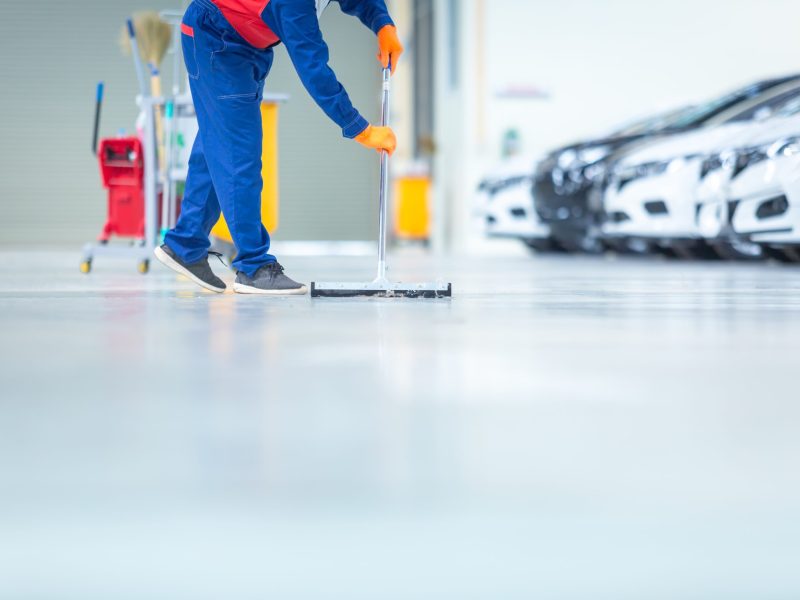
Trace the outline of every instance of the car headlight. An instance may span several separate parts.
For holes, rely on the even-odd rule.
[[[611,146],[607,145],[589,146],[576,151],[572,149],[563,151],[558,157],[556,161],[557,167],[568,174],[575,181],[582,177],[585,170],[608,157],[612,150]]]
[[[792,156],[800,154],[800,137],[791,137],[782,139],[772,144],[768,150],[769,157],[772,158],[779,156]]]
[[[711,173],[719,170],[723,168],[725,162],[721,154],[716,154],[705,158],[701,164],[700,175],[701,180],[706,178]]]
[[[618,188],[621,190],[627,185],[637,180],[660,175],[666,172],[674,160],[660,161],[645,163],[618,168],[614,173],[618,182]]]
[[[557,160],[557,164],[562,170],[566,170],[571,169],[577,158],[577,152],[573,150],[565,150],[559,154]]]
[[[554,152],[549,155],[539,163],[533,179],[538,184],[552,185],[554,193],[560,196],[568,196],[582,192],[605,179],[608,172],[608,159],[614,149],[610,144],[602,145],[588,146],[578,149],[572,148]]]
[[[595,146],[585,148],[577,152],[577,161],[583,165],[592,165],[606,158],[610,154],[612,149],[611,146],[605,145]]]
[[[770,146],[760,146],[744,148],[738,151],[735,158],[731,177],[735,178],[745,170],[750,167],[770,159]]]
[[[607,166],[604,161],[598,161],[586,167],[583,172],[585,177],[590,181],[594,182],[603,180],[605,178],[607,171]]]
[[[794,142],[783,147],[781,151],[783,156],[792,156],[800,154],[800,141]]]
[[[701,163],[700,178],[704,179],[710,174],[721,169],[732,170],[735,164],[738,154],[736,150],[726,150],[722,152],[706,156]]]

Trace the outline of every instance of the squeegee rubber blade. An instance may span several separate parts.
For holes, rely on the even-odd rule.
[[[355,288],[350,289],[344,288],[320,288],[314,283],[312,283],[310,293],[312,298],[345,298],[368,297],[391,298],[420,298],[427,299],[448,298],[452,298],[452,284],[448,284],[446,288],[414,288],[385,290],[364,288],[359,289]]]

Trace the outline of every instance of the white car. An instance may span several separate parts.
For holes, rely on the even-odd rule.
[[[550,227],[541,221],[535,209],[532,193],[533,177],[537,161],[526,158],[516,158],[504,162],[493,170],[481,183],[478,190],[478,206],[477,210],[485,235],[492,237],[519,239],[529,247],[536,250],[549,250],[554,249],[550,236]]]
[[[754,252],[753,247],[766,249],[767,254],[800,261],[800,122],[793,136],[780,139],[767,148],[751,147],[725,156],[720,167],[713,174],[711,181],[704,182],[702,203],[698,205],[698,227],[713,245],[725,240],[735,251]]]
[[[615,166],[604,193],[603,203],[606,219],[602,226],[602,234],[606,239],[645,241],[691,256],[706,249],[697,224],[696,190],[704,177],[703,168],[705,159],[710,155],[744,145],[743,140],[773,142],[782,135],[782,131],[796,126],[797,118],[785,111],[800,95],[800,84],[790,83],[776,88],[754,100],[722,114],[702,129],[654,143],[644,144],[625,155]]]

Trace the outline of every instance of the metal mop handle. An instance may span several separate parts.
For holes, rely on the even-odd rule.
[[[378,264],[378,281],[385,281],[387,272],[386,259],[387,217],[387,209],[389,185],[389,153],[381,150],[380,175],[379,231]],[[385,127],[389,125],[390,114],[391,70],[387,68],[383,70],[382,105],[381,125]]]

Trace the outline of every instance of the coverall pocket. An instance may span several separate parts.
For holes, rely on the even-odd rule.
[[[215,81],[214,86],[217,92],[217,98],[221,100],[234,99],[257,99],[260,85],[254,68],[255,52],[251,47],[232,38],[226,31],[222,36],[223,49],[211,53],[211,66]]]
[[[182,41],[182,47],[184,56],[184,60],[188,76],[193,79],[199,79],[199,66],[197,58],[197,52],[194,29],[185,23],[181,23]]]

